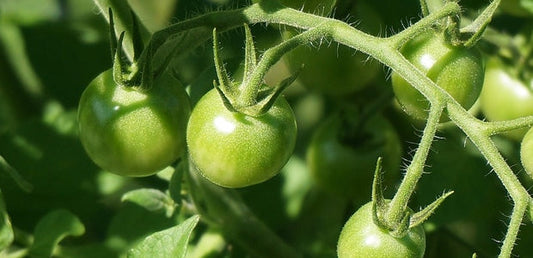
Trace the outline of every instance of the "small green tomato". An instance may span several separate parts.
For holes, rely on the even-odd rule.
[[[256,117],[237,112],[232,112],[226,108],[221,97],[214,88],[204,95],[193,109],[187,128],[187,141],[191,160],[203,176],[212,182],[221,186],[235,188],[248,186],[260,183],[269,179],[277,174],[288,160],[294,149],[296,137],[296,124],[294,114],[290,106],[283,97],[278,97],[273,106],[265,113]]]

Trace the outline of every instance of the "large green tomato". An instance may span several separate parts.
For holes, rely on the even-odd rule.
[[[183,154],[186,146],[185,137],[185,132],[187,120],[190,113],[190,105],[188,97],[182,86],[171,76],[164,74],[154,82],[153,88],[143,91],[117,85],[113,79],[112,70],[107,70],[95,78],[84,91],[81,97],[78,110],[78,116],[80,140],[90,158],[101,168],[120,175],[137,177],[150,175],[169,165]]]
[[[477,99],[483,86],[484,68],[481,55],[476,49],[450,45],[445,40],[443,35],[434,32],[430,32],[419,36],[405,44],[401,50],[402,54],[417,68],[427,76],[441,88],[447,92],[459,103],[466,109],[470,108]],[[429,103],[423,95],[400,76],[396,73],[392,73],[392,82],[393,90],[397,99],[403,110],[413,118],[423,120],[427,118],[429,107]]]
[[[514,119],[526,116],[533,115],[533,94],[532,89],[533,85],[533,81],[526,82],[518,77],[517,72],[513,67],[503,64],[502,61],[496,58],[493,58],[488,61],[483,88],[480,98],[481,109],[486,118],[490,121],[501,121]],[[503,134],[516,141],[520,141],[527,131],[527,128],[510,131]]]
[[[409,229],[406,235],[401,238],[397,238],[389,234],[387,230],[379,227],[374,223],[372,211],[372,201],[361,207],[351,216],[342,229],[338,242],[337,249],[337,254],[339,258],[354,258],[358,257],[373,258],[420,258],[424,255],[426,243],[425,238],[425,233],[422,225]]]
[[[237,112],[231,112],[225,106],[221,97],[217,91],[213,89],[204,95],[193,109],[187,128],[187,142],[192,163],[196,166],[202,175],[212,182],[221,186],[234,188],[247,186],[259,183],[269,179],[278,173],[291,156],[295,145],[296,135],[296,121],[291,107],[283,97],[279,97],[267,112],[257,117],[253,117]]]
[[[395,175],[399,175],[399,170],[402,149],[400,140],[392,125],[382,115],[378,114],[373,116],[362,125],[360,131],[354,134],[356,128],[342,119],[340,115],[331,116],[316,130],[307,150],[307,164],[310,172],[316,184],[328,192],[353,200],[358,200],[366,203],[370,198],[372,181],[378,157],[383,157],[383,167],[386,172],[387,179],[396,179]]]

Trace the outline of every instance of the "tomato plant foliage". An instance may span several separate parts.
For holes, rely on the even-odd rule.
[[[420,0],[339,0],[129,1],[21,0],[0,2],[0,253],[0,257],[161,257],[473,257],[533,257],[532,199],[528,189],[533,188],[533,99],[531,95],[533,72],[533,9],[530,0]]]

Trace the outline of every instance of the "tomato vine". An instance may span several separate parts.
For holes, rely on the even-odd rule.
[[[476,12],[466,12],[469,4],[451,0],[419,0],[422,17],[388,36],[366,29],[366,22],[381,22],[359,12],[375,8],[375,3],[348,0],[286,0],[242,0],[227,9],[210,9],[224,4],[184,2],[172,25],[152,24],[139,13],[151,11],[122,0],[93,0],[108,23],[112,68],[99,73],[86,87],[76,111],[67,113],[45,94],[38,94],[44,110],[36,135],[59,132],[81,142],[80,149],[87,161],[49,162],[67,170],[70,163],[88,164],[87,170],[98,171],[98,178],[82,178],[78,188],[105,194],[124,203],[125,214],[118,214],[109,229],[109,241],[100,245],[118,254],[153,256],[157,247],[172,243],[165,255],[183,257],[191,236],[197,256],[205,256],[203,248],[231,258],[243,252],[256,256],[279,257],[332,256],[351,257],[362,252],[371,257],[423,257],[436,232],[453,232],[433,215],[454,199],[448,197],[469,187],[436,190],[442,193],[427,204],[429,193],[418,193],[428,171],[439,156],[430,152],[449,142],[434,144],[441,132],[461,138],[469,155],[460,161],[476,163],[465,167],[465,173],[492,173],[512,211],[504,227],[493,226],[506,234],[500,244],[499,257],[512,257],[525,221],[533,221],[532,175],[531,130],[522,141],[520,154],[517,143],[533,122],[525,104],[515,105],[512,116],[491,100],[502,91],[499,84],[511,83],[522,86],[514,96],[531,96],[533,34],[530,27],[511,29],[508,36],[492,28],[503,21],[492,18],[510,16],[523,22],[533,17],[533,8],[527,0],[489,1]],[[18,218],[9,214],[13,190],[0,181],[0,256],[69,256],[69,248],[56,248],[63,237],[84,234],[85,226],[73,213],[61,209],[42,217],[32,234],[10,225],[20,223]],[[17,134],[18,128],[12,124],[1,127],[0,140],[7,142],[0,150],[23,149],[36,164],[47,158],[49,143],[44,136],[29,140]],[[40,191],[40,175],[28,174],[10,151],[0,153],[0,172],[5,171],[25,191]],[[12,15],[7,3],[6,19],[0,19],[0,47],[13,50],[18,38],[6,40],[5,35],[18,35],[14,23],[24,21],[24,13]],[[126,232],[122,242],[114,231],[129,221],[125,216],[135,216],[131,221],[157,216],[159,225],[137,235]],[[8,53],[10,66],[21,70],[16,76],[37,77],[22,50],[23,61],[17,63],[17,53]],[[0,101],[0,121],[16,120],[17,115],[6,116],[4,110],[13,104]],[[454,236],[470,253],[480,249],[475,244]],[[519,178],[513,166],[519,158],[526,173]],[[259,28],[274,32],[263,42]],[[208,7],[195,16],[190,13],[190,7]],[[325,214],[333,218],[324,220],[307,214]],[[417,140],[410,151],[404,139]],[[261,206],[247,194],[263,197]],[[399,175],[403,168],[402,180],[382,180]],[[11,91],[0,89],[0,100]],[[462,179],[454,178],[444,182],[454,184]],[[498,135],[513,136],[514,143]],[[71,192],[45,196],[71,196]],[[409,131],[407,124],[423,129]],[[9,77],[0,72],[0,83]],[[268,74],[277,72],[275,83]],[[461,177],[461,173],[450,173],[449,177]],[[266,222],[258,218],[273,215]],[[409,206],[424,205],[417,211]],[[60,5],[57,18],[64,15]],[[371,246],[378,240],[386,244]],[[196,226],[199,234],[190,234]],[[453,147],[445,153],[453,155]],[[143,188],[150,185],[160,189]]]
[[[192,30],[196,33],[196,44],[206,39],[211,28],[223,31],[238,27],[243,23],[252,24],[258,23],[279,24],[290,26],[303,30],[303,32],[267,50],[248,79],[248,84],[258,87],[267,70],[286,53],[299,45],[325,39],[332,40],[366,54],[379,61],[401,76],[422,94],[430,102],[430,110],[419,146],[408,168],[404,178],[386,213],[385,220],[394,225],[400,224],[409,199],[423,173],[424,165],[438,126],[441,115],[445,111],[455,125],[459,126],[487,159],[509,193],[514,203],[513,211],[506,236],[501,248],[500,256],[509,257],[517,238],[517,234],[526,210],[531,202],[531,197],[514,174],[490,138],[491,135],[509,130],[533,125],[533,117],[521,118],[503,122],[484,122],[471,115],[451,96],[423,74],[398,51],[407,41],[428,30],[446,17],[454,18],[460,14],[460,6],[453,1],[445,4],[440,8],[431,12],[421,20],[402,31],[389,37],[382,38],[367,34],[339,20],[310,14],[284,7],[275,1],[261,1],[242,9],[212,12],[170,26],[154,34],[146,49],[157,49],[173,35],[183,31]],[[490,18],[499,1],[494,1],[480,19],[475,21],[462,31],[469,37],[467,44],[477,41]],[[254,87],[250,87],[251,91],[244,94],[253,94]],[[147,61],[141,58],[140,62]],[[458,41],[460,36],[455,36]]]

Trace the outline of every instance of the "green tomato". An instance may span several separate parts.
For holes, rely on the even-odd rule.
[[[360,200],[366,203],[370,198],[372,181],[376,164],[378,157],[383,157],[383,167],[389,179],[396,178],[391,175],[398,175],[401,158],[401,144],[399,138],[392,125],[381,115],[377,114],[364,123],[357,135],[352,135],[355,128],[341,119],[340,115],[331,116],[316,130],[307,149],[307,164],[310,172],[316,184],[328,192],[353,200]]]
[[[520,151],[520,156],[521,162],[525,170],[530,176],[532,179],[533,177],[533,129],[529,129],[529,130],[522,139]]]
[[[480,98],[480,106],[483,113],[489,121],[501,121],[514,119],[526,116],[533,115],[533,94],[532,89],[533,85],[533,81],[527,82],[519,78],[517,74],[513,72],[513,68],[504,64],[498,58],[493,58],[488,61],[483,88]],[[503,133],[512,140],[520,141],[527,131],[527,128],[523,128]]]
[[[187,141],[191,161],[205,178],[218,185],[232,188],[243,187],[260,183],[269,179],[277,174],[289,159],[294,149],[296,137],[296,121],[291,107],[283,97],[279,97],[267,112],[257,117],[253,117],[237,112],[231,112],[226,108],[220,95],[216,90],[212,89],[201,98],[192,111],[187,130]]]
[[[441,88],[447,92],[459,103],[466,109],[470,108],[477,99],[482,88],[484,75],[484,68],[482,58],[480,54],[476,49],[457,46],[453,46],[447,43],[442,34],[437,34],[430,32],[419,36],[405,44],[401,50],[402,54],[418,69],[427,76]],[[428,117],[429,103],[425,97],[398,74],[393,72],[392,77],[392,82],[393,90],[398,101],[404,111],[412,117],[416,119],[424,120]]]
[[[370,258],[420,258],[424,256],[426,242],[425,239],[425,233],[422,225],[417,226],[408,230],[407,234],[401,238],[397,238],[391,235],[387,230],[377,226],[374,222],[372,211],[372,201],[361,207],[351,216],[342,229],[338,242],[337,249],[337,254],[339,258],[363,257]]]
[[[118,85],[113,81],[112,70],[107,70],[95,78],[84,91],[81,97],[78,110],[78,117],[80,140],[90,158],[99,166],[107,171],[121,175],[137,177],[150,175],[169,165],[183,154],[186,146],[185,137],[185,132],[187,120],[190,113],[190,105],[188,97],[185,91],[175,79],[165,73],[154,82],[153,88],[143,91]]]

